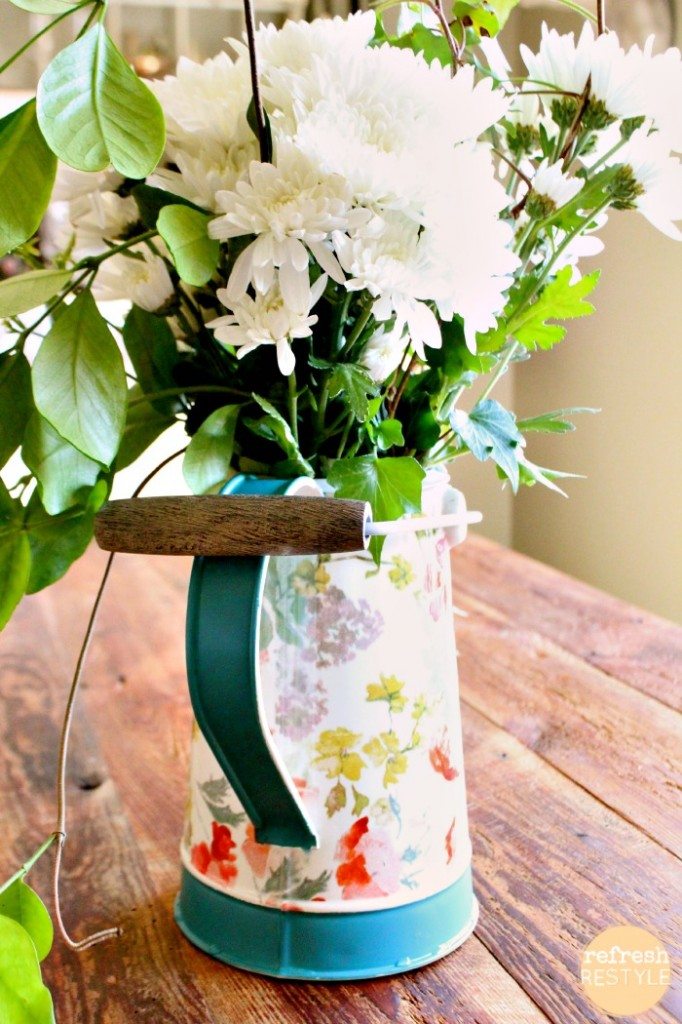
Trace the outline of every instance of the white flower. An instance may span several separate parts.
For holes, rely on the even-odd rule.
[[[145,310],[153,312],[162,308],[174,295],[174,287],[164,260],[139,244],[122,253],[112,256],[103,262],[98,270],[93,287],[93,293],[98,301],[121,300],[128,300]]]
[[[237,302],[233,301],[225,289],[218,290],[217,298],[232,311],[229,315],[221,317],[207,324],[215,333],[217,340],[238,349],[237,356],[241,358],[262,345],[275,345],[278,365],[282,375],[289,376],[295,368],[295,358],[290,346],[292,340],[309,336],[318,318],[309,312],[323,293],[327,280],[326,275],[322,275],[311,288],[310,305],[307,309],[293,308],[286,303],[279,285],[276,280],[266,293],[256,292],[255,297],[245,294]]]
[[[260,292],[269,291],[278,268],[281,291],[287,304],[299,309],[310,306],[310,288],[308,268],[308,249],[320,265],[335,281],[343,282],[344,278],[340,266],[325,242],[332,231],[344,230],[360,220],[350,209],[351,196],[347,185],[339,175],[321,176],[308,159],[289,143],[278,146],[276,165],[253,161],[250,166],[248,180],[238,182],[234,191],[218,193],[217,204],[224,214],[210,223],[209,232],[212,237],[223,241],[245,235],[258,236],[237,258],[226,291],[236,301],[252,282]]]
[[[572,32],[562,35],[543,24],[539,51],[536,55],[523,43],[520,48],[530,78],[535,82],[552,86],[567,92],[581,94],[590,80],[590,102],[602,105],[606,115],[612,118],[626,118],[640,116],[643,112],[634,64],[628,60],[614,33],[605,33],[595,38],[592,26],[586,21],[577,43]],[[542,97],[548,106],[561,97]]]
[[[519,90],[514,96],[508,114],[508,119],[513,123],[529,127],[537,127],[539,119],[539,97],[533,93],[525,93]]]
[[[51,197],[53,201],[70,201],[85,195],[104,190],[115,190],[123,183],[124,177],[112,169],[108,169],[98,172],[86,172],[75,169],[59,161],[55,183]]]
[[[386,330],[382,327],[369,340],[362,352],[359,362],[367,371],[372,380],[380,384],[387,380],[400,364],[404,355],[407,342],[400,333],[395,330]]]
[[[347,60],[318,64],[313,73],[296,84],[294,111],[296,126],[295,142],[325,173],[338,173],[349,183],[356,201],[417,215],[434,188],[443,189],[443,161],[458,142],[475,138],[502,115],[508,105],[508,98],[488,80],[474,84],[474,69],[469,66],[462,68],[454,79],[437,61],[429,65],[422,57],[409,51],[380,45]]]
[[[576,196],[583,186],[582,180],[563,173],[562,168],[563,164],[561,160],[551,164],[545,158],[538,167],[532,182],[533,191],[551,202],[557,208],[561,207],[572,200]]]
[[[484,56],[490,70],[493,76],[500,81],[504,81],[508,79],[511,72],[511,67],[501,47],[497,38],[489,37],[482,37],[478,45]]]
[[[650,36],[642,49],[636,46],[631,47],[626,56],[636,81],[641,99],[640,113],[649,119],[652,126],[664,134],[672,149],[678,152],[682,151],[682,57],[678,48],[669,48],[665,52],[653,55],[654,36]]]
[[[107,247],[106,242],[112,242],[122,237],[127,229],[139,220],[139,211],[133,196],[122,197],[111,191],[95,191],[72,200],[69,206],[69,220],[74,230],[75,238],[72,255],[77,258],[102,253]]]
[[[440,347],[442,341],[438,322],[432,310],[422,301],[431,298],[439,276],[439,268],[433,263],[432,236],[428,230],[422,231],[418,223],[399,213],[387,213],[383,219],[378,217],[351,237],[334,234],[334,245],[342,266],[351,275],[345,286],[350,291],[368,291],[375,300],[372,309],[375,319],[380,322],[396,318],[395,330],[400,336],[407,325],[411,341],[416,351],[424,358],[424,346]]]
[[[247,141],[239,140],[233,145],[227,146],[208,139],[192,153],[176,149],[174,153],[174,162],[179,170],[159,167],[148,179],[150,184],[170,191],[212,212],[219,212],[216,196],[220,191],[233,189],[255,155],[255,149],[252,137]]]
[[[670,154],[666,137],[658,133],[648,134],[646,129],[638,129],[630,139],[608,162],[612,165],[621,165],[623,175],[634,183],[632,202],[654,227],[674,240],[682,240],[682,231],[674,222],[682,219],[682,162]]]

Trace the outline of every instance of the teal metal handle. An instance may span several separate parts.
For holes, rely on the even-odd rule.
[[[259,635],[262,598],[269,557],[201,557],[195,558],[189,590],[186,632],[186,652],[190,698],[198,726],[253,824],[257,842],[307,849],[318,846],[318,838],[270,733],[263,711],[259,669]],[[279,481],[237,476],[223,490],[223,494],[286,494],[296,487],[296,481]]]

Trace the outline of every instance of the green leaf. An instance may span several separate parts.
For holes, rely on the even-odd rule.
[[[567,416],[582,413],[598,413],[600,409],[585,407],[573,407],[548,412],[538,416],[517,421],[517,428],[523,433],[528,432],[567,433],[575,430],[575,425],[564,418]]]
[[[9,535],[0,534],[0,630],[4,628],[27,590],[31,566],[31,553],[27,535],[19,532],[14,532]]]
[[[94,518],[107,496],[109,487],[107,480],[100,480],[89,493],[84,489],[80,496],[80,504],[56,516],[50,516],[43,507],[37,492],[32,495],[27,507],[26,523],[27,537],[31,553],[30,575],[26,587],[26,593],[31,594],[43,589],[62,577],[69,568],[84,552],[93,535]]]
[[[423,468],[412,457],[384,457],[362,456],[354,458],[338,460],[333,463],[328,474],[328,482],[334,489],[335,497],[362,500],[370,503],[375,521],[393,520],[410,513],[418,513],[421,509],[422,482],[425,475]],[[372,537],[369,547],[371,552],[378,565],[384,541],[383,537]]]
[[[340,394],[344,395],[347,403],[356,419],[362,421],[367,420],[369,408],[369,399],[378,395],[379,387],[369,376],[366,370],[358,365],[347,363],[333,364],[333,369],[329,379],[329,395],[333,398]]]
[[[244,812],[235,811],[228,806],[219,805],[215,804],[204,798],[207,807],[213,819],[219,824],[225,824],[231,827],[236,827],[244,822],[246,815]]]
[[[366,807],[369,805],[369,798],[364,794],[360,792],[353,786],[351,786],[354,799],[352,814],[355,818],[361,816]]]
[[[106,466],[110,465],[117,451],[124,426],[127,395],[126,380],[122,357],[116,342],[101,315],[90,292],[85,290],[64,310],[43,341],[33,365],[33,387],[35,403],[40,412],[62,436],[84,454]]]
[[[210,414],[191,439],[183,460],[183,475],[188,485],[195,494],[203,494],[224,483],[231,474],[231,463],[234,450],[234,435],[242,405],[227,405]]]
[[[84,455],[61,437],[48,422],[38,412],[34,412],[27,426],[22,449],[22,459],[37,479],[39,492],[46,511],[51,515],[58,515],[78,502],[78,492],[84,487],[91,488],[95,484],[101,468],[99,464]]]
[[[245,425],[256,434],[275,443],[285,452],[291,465],[292,470],[306,476],[314,477],[314,471],[311,465],[302,455],[288,423],[274,406],[263,397],[253,393],[252,398],[263,410],[267,415],[257,420],[249,418],[244,421]]]
[[[487,6],[491,9],[495,16],[499,25],[499,29],[503,28],[513,10],[520,2],[520,0],[487,0]]]
[[[305,878],[292,889],[287,892],[287,899],[296,900],[310,900],[314,897],[325,891],[330,880],[331,874],[329,871],[323,871],[320,875],[314,878]]]
[[[54,1024],[54,1015],[51,994],[42,981],[38,957],[32,939],[24,928],[10,917],[0,916],[0,1009],[2,1013],[2,1024]]]
[[[143,225],[150,229],[156,228],[160,212],[165,207],[171,205],[183,205],[200,212],[205,212],[200,207],[183,197],[176,195],[169,191],[140,182],[131,189],[131,193],[137,205]]]
[[[566,498],[566,493],[553,481],[566,478],[584,479],[584,475],[548,469],[533,463],[523,455],[519,460],[520,483],[525,486],[533,486],[538,483]],[[507,476],[498,468],[498,473],[503,479]]]
[[[160,212],[157,225],[159,232],[170,250],[174,264],[181,279],[192,286],[201,287],[209,281],[217,269],[220,253],[219,242],[208,237],[208,226],[211,216],[182,205],[166,205]]]
[[[376,441],[377,445],[380,450],[387,450],[394,446],[403,446],[405,442],[401,423],[397,420],[392,418],[387,418],[379,423],[375,429]]]
[[[124,430],[115,461],[115,467],[117,472],[131,464],[166,430],[176,422],[175,417],[169,414],[159,412],[152,402],[144,401],[133,405],[129,403]],[[143,394],[136,386],[129,391],[129,399],[135,399]]]
[[[31,386],[30,367],[23,353],[0,355],[0,468],[4,465],[20,443],[33,409],[33,399]]]
[[[32,237],[37,230],[50,200],[56,174],[57,160],[43,138],[36,117],[36,103],[32,100],[6,116],[0,119],[0,257]]]
[[[506,330],[523,345],[530,350],[537,348],[548,349],[563,340],[567,329],[557,324],[548,323],[549,320],[568,319],[583,317],[594,312],[594,306],[584,300],[594,289],[599,279],[599,270],[585,276],[575,283],[571,284],[572,268],[568,266],[561,269],[553,281],[546,286],[536,301],[524,312],[512,317]]]
[[[53,939],[53,927],[50,915],[39,897],[22,878],[18,878],[0,893],[0,915],[10,918],[22,926],[29,935],[34,945],[39,961],[43,960],[50,951]]]
[[[47,269],[31,271],[14,276],[0,282],[0,318],[10,317],[34,309],[43,304],[53,297],[68,283],[72,276],[72,270]]]
[[[475,457],[481,461],[491,458],[505,472],[511,483],[514,491],[518,490],[519,478],[518,463],[523,440],[512,414],[491,398],[478,403],[469,414],[459,408],[454,411],[451,418],[452,428]]]
[[[420,23],[416,23],[409,32],[390,42],[397,48],[405,48],[410,49],[417,54],[422,54],[424,58],[429,64],[436,60],[443,66],[448,67],[451,63],[451,54],[449,46],[443,34],[438,30],[432,30]]]
[[[298,882],[298,872],[294,856],[284,858],[278,867],[272,870],[264,886],[264,892],[268,893],[275,892],[284,892],[293,883]]]
[[[173,371],[179,359],[179,353],[176,341],[166,319],[133,305],[123,324],[123,340],[134,369],[140,387],[145,394],[177,387]],[[160,412],[171,413],[177,406],[178,398],[153,399],[154,408]]]
[[[84,171],[99,171],[111,165],[127,178],[144,178],[155,168],[163,153],[165,138],[163,113],[155,96],[137,76],[110,38],[102,24],[97,23],[80,38],[57,54],[42,75],[37,92],[38,118],[44,137],[55,154],[67,164]]]

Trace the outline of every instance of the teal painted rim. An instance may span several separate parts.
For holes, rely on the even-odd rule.
[[[184,935],[202,951],[232,966],[272,977],[312,981],[335,981],[367,979],[401,973],[426,965],[450,953],[465,941],[473,931],[478,917],[478,905],[473,893],[470,868],[456,882],[433,896],[402,906],[374,911],[339,913],[285,911],[244,902],[207,886],[183,868],[181,890],[175,903],[175,919]]]

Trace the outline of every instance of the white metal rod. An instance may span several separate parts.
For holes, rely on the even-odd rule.
[[[382,536],[407,532],[415,532],[476,523],[481,522],[483,518],[481,512],[471,511],[464,514],[460,513],[378,522],[367,522],[365,529],[366,536]]]

